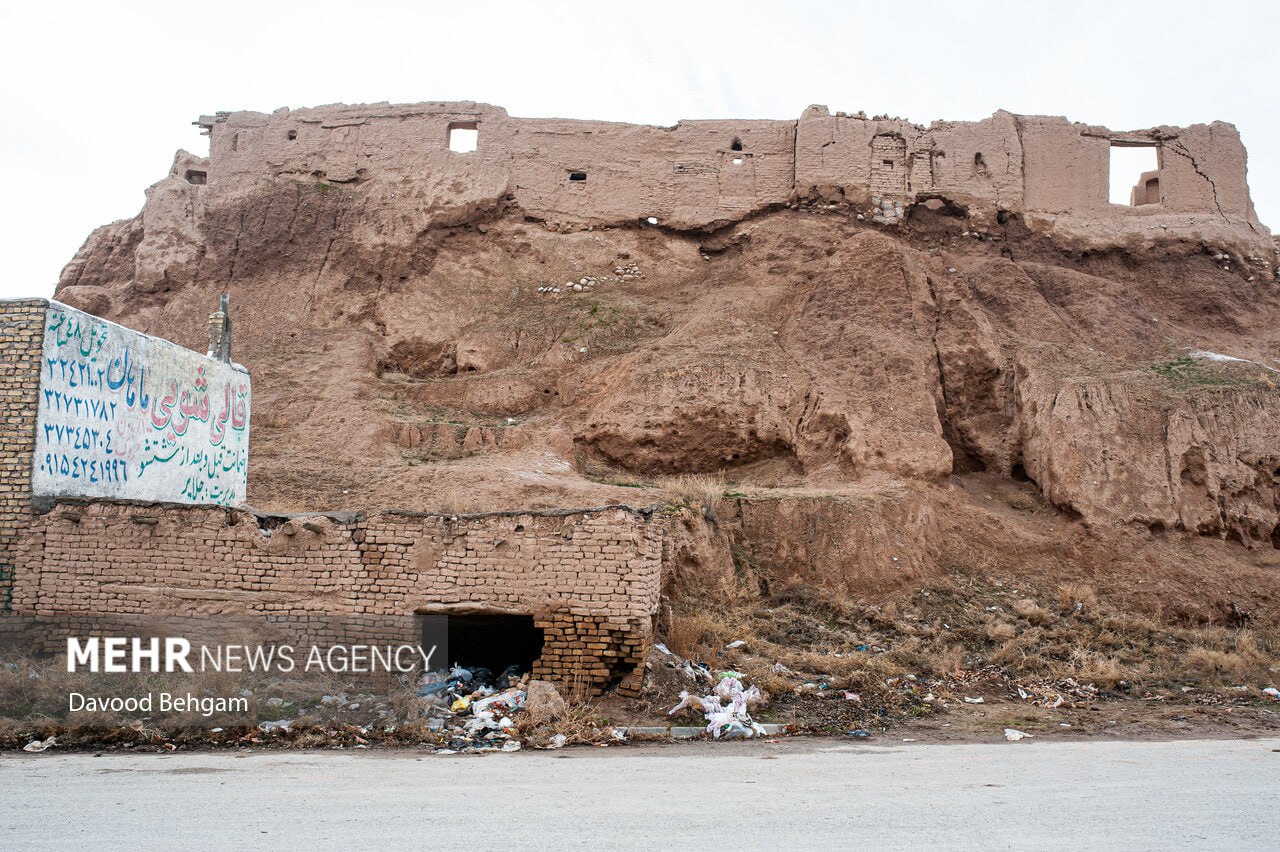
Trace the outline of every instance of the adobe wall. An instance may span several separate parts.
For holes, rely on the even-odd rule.
[[[663,527],[648,514],[618,506],[588,511],[507,513],[457,517],[390,512],[350,518],[311,516],[281,521],[234,509],[161,506],[101,502],[61,504],[32,520],[33,546],[18,563],[11,612],[93,634],[113,619],[132,616],[265,617],[313,642],[417,643],[421,634],[418,613],[485,610],[530,614],[545,633],[545,646],[534,675],[595,693],[615,686],[625,693],[638,690],[660,592]]]
[[[46,307],[45,300],[0,300],[0,616],[12,609],[13,582],[20,548],[27,538],[30,522],[32,462],[35,436],[37,403]]]
[[[1044,224],[1116,241],[1151,227],[1196,229],[1210,222],[1251,232],[1258,228],[1245,180],[1246,154],[1234,126],[1223,123],[1120,132],[1054,117],[1016,115],[1002,111],[977,122],[936,121],[927,127],[896,119],[830,113],[825,107],[809,107],[797,121],[751,120],[684,121],[670,128],[577,120],[512,118],[501,108],[476,103],[427,103],[410,105],[339,105],[272,113],[234,112],[200,119],[212,134],[208,161],[181,160],[174,173],[198,170],[200,205],[254,191],[265,176],[349,187],[420,225],[428,213],[442,222],[499,197],[513,201],[528,215],[565,225],[615,224],[656,218],[661,225],[679,228],[711,228],[798,198],[840,198],[891,224],[914,201],[942,195],[991,217],[1001,210],[1027,214]],[[1109,150],[1113,142],[1158,146],[1162,195],[1159,204],[1136,207],[1108,203]],[[456,153],[447,148],[451,125],[477,128],[480,142],[473,153]],[[388,222],[375,228],[386,239]]]

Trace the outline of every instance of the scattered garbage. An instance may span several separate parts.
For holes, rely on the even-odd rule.
[[[741,679],[743,675],[737,672],[721,672],[711,695],[698,696],[685,691],[680,692],[680,702],[668,712],[671,716],[689,707],[702,712],[707,722],[706,731],[717,739],[723,738],[727,739],[748,738],[765,734],[765,729],[751,718],[749,709],[763,702],[763,696],[758,687],[754,686],[744,688]],[[724,706],[723,701],[729,702],[728,707]]]
[[[23,752],[37,753],[45,751],[56,744],[56,737],[51,736],[42,741],[38,740],[34,740],[23,747]]]
[[[1032,738],[1034,735],[1015,729],[1009,728],[1005,728],[1004,731],[1005,738],[1009,741],[1018,741],[1025,738]]]
[[[277,730],[284,732],[288,732],[293,720],[278,720],[274,721],[264,721],[259,724],[258,728],[265,733],[270,733]]]
[[[1035,705],[1052,709],[1060,707],[1065,700],[1062,695],[1049,687],[1041,686],[1024,687],[1019,685],[1015,687],[1019,698]]]
[[[727,649],[735,649],[744,647],[747,644],[745,640],[736,640],[724,646]]]
[[[1280,701],[1280,689],[1273,687],[1269,687],[1262,690],[1263,694],[1272,699]]]
[[[870,738],[871,734],[864,729],[857,729],[846,732],[846,736],[851,736],[857,738]]]
[[[963,701],[967,704],[981,704],[985,703],[984,698],[980,696],[978,697],[964,697]]]
[[[520,743],[513,733],[516,724],[511,717],[524,709],[528,698],[526,687],[527,675],[522,673],[518,666],[510,666],[495,678],[491,670],[478,666],[466,668],[456,663],[446,671],[434,671],[423,674],[415,694],[427,704],[429,729],[442,733],[444,743],[435,753],[448,754],[490,751],[512,752],[520,749]]]
[[[565,734],[555,734],[551,738],[547,748],[550,749],[558,749],[562,748],[567,744],[568,738]]]

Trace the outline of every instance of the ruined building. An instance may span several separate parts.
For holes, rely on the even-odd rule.
[[[1028,480],[1071,517],[1261,541],[1280,528],[1280,491],[1272,485],[1275,399],[1252,386],[1206,402],[1131,393],[1139,367],[1177,342],[1162,329],[1206,328],[1203,345],[1253,339],[1249,323],[1273,308],[1275,247],[1250,204],[1243,144],[1227,123],[1118,132],[1056,118],[998,113],[983,121],[919,124],[809,108],[795,121],[687,121],[670,128],[514,117],[483,103],[428,103],[222,113],[198,120],[211,137],[209,158],[180,153],[137,217],[99,228],[63,272],[58,299],[0,302],[0,620],[35,616],[87,628],[103,617],[173,612],[213,616],[252,614],[323,637],[412,641],[426,615],[448,612],[476,629],[523,630],[536,675],[597,690],[636,690],[677,554],[671,520],[599,470],[646,474],[739,470],[749,479],[877,490],[876,498],[807,508],[740,503],[733,522],[758,539],[750,564],[831,574],[918,579],[946,563],[944,554],[902,543],[899,530],[937,530],[947,477],[977,471]],[[1159,325],[1142,281],[1112,288],[1099,267],[1059,271],[1096,255],[1135,256],[1173,246],[1197,259],[1194,274],[1230,295],[1216,302],[1222,321],[1198,304]],[[219,339],[204,357],[165,338],[204,348],[205,316],[217,293],[231,291],[246,368],[228,363]],[[1136,180],[1127,206],[1108,203],[1110,149],[1152,147],[1159,167]],[[445,478],[478,487],[495,476],[503,511],[428,511]],[[1110,301],[1103,315],[1079,319],[1082,292]],[[705,305],[696,298],[744,282],[742,295]],[[295,512],[298,494],[323,495],[325,511]],[[605,275],[588,274],[582,258],[609,258]]]

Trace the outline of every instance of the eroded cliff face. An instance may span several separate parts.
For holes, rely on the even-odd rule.
[[[890,225],[876,222],[833,192],[753,206],[702,227],[672,228],[646,221],[572,226],[524,209],[519,188],[480,169],[472,181],[435,176],[426,195],[420,185],[361,180],[356,160],[348,182],[333,181],[342,163],[327,163],[323,177],[289,171],[212,194],[189,178],[209,162],[180,155],[169,177],[152,188],[141,216],[97,230],[67,267],[57,299],[202,350],[205,319],[220,292],[230,292],[237,358],[256,381],[249,502],[268,509],[498,508],[654,502],[650,484],[670,474],[710,474],[814,534],[791,540],[749,507],[734,521],[780,563],[811,564],[830,575],[915,577],[946,564],[937,531],[967,511],[988,539],[1013,529],[968,481],[1015,483],[1057,514],[1037,546],[1060,546],[1083,560],[1110,558],[1117,548],[1071,544],[1079,535],[1206,537],[1264,562],[1280,545],[1280,295],[1269,258],[1187,233],[1084,250],[1008,211],[998,217],[932,198],[908,200]],[[885,541],[819,534],[830,511],[822,494],[853,502]],[[1150,559],[1173,560],[1177,550],[1161,544]]]

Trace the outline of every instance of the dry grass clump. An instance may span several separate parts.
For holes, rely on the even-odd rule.
[[[1017,601],[1012,605],[1012,610],[1016,615],[1029,621],[1032,625],[1043,626],[1048,624],[1055,620],[1055,616],[1048,610],[1041,607],[1032,599],[1026,598]]]
[[[443,514],[451,515],[468,514],[483,511],[483,505],[475,496],[473,492],[463,489],[455,489],[442,490],[437,496],[437,511]]]
[[[1211,684],[1222,685],[1268,681],[1275,678],[1271,669],[1276,665],[1275,642],[1271,641],[1269,650],[1264,650],[1253,632],[1244,630],[1237,632],[1231,641],[1225,637],[1212,635],[1223,631],[1206,630],[1204,638],[1206,644],[1196,644],[1189,648],[1182,659],[1182,665],[1185,670]]]
[[[514,717],[516,735],[534,748],[546,748],[553,745],[553,738],[557,735],[564,735],[566,744],[587,744],[607,742],[613,738],[613,727],[608,719],[599,715],[587,701],[576,701],[568,704],[565,713],[554,718],[543,718],[524,710]]]
[[[1081,583],[1063,583],[1058,586],[1057,593],[1059,611],[1063,613],[1091,611],[1098,605],[1097,593],[1093,586]]]
[[[662,477],[657,480],[658,492],[661,500],[669,505],[717,511],[722,503],[726,489],[726,483],[721,476],[707,474],[686,474],[672,477]]]
[[[708,612],[682,611],[673,613],[667,636],[667,645],[675,653],[687,658],[698,659],[713,654],[715,649],[727,643],[723,639],[723,625]]]
[[[1117,692],[1239,685],[1270,686],[1280,677],[1280,635],[1270,631],[1217,627],[1190,627],[1178,620],[1113,607],[1088,583],[1063,583],[1047,595],[1022,578],[1016,583],[991,581],[984,573],[968,574],[959,571],[929,587],[868,603],[821,585],[794,584],[780,588],[767,598],[704,601],[688,597],[677,601],[677,612],[667,638],[673,651],[716,667],[744,671],[766,692],[785,693],[808,681],[873,694],[888,682],[911,675],[961,683],[973,673],[994,667],[1013,682],[1058,684],[1068,680]],[[725,643],[741,638],[748,644],[743,650],[726,650]],[[1053,601],[1050,608],[1037,604],[1037,599]]]

